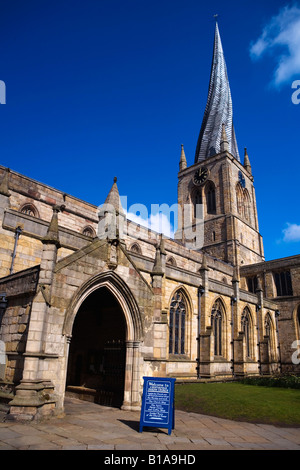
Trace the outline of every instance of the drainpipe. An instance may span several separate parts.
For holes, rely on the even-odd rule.
[[[1,328],[2,319],[6,310],[8,302],[6,295],[6,293],[0,293],[0,326]],[[1,365],[1,361],[0,363]]]
[[[197,368],[196,366],[197,374],[197,379],[199,379],[201,378],[200,371],[200,343],[201,323],[201,300],[203,293],[204,295],[205,290],[201,285],[198,289],[198,325],[197,343],[197,360],[196,358],[197,364]]]
[[[278,310],[275,311],[276,330],[277,342],[278,356],[279,368],[279,372],[282,373],[282,369],[281,354],[280,346],[279,335],[278,319],[280,315],[280,311]]]
[[[15,234],[15,239],[14,248],[12,256],[12,260],[10,270],[10,274],[13,274],[13,270],[14,262],[16,256],[16,252],[18,241],[19,238],[22,232],[21,226],[20,228],[19,225],[16,229]]]
[[[259,303],[256,307],[257,319],[256,318],[257,326],[257,337],[258,363],[259,375],[263,374],[262,373],[261,366],[261,362],[260,345],[260,339],[259,322],[259,313],[262,307]]]
[[[237,301],[237,298],[233,296],[231,298],[231,343],[232,351],[231,360],[232,364],[231,366],[232,372],[232,376],[235,377],[234,362],[234,305]]]

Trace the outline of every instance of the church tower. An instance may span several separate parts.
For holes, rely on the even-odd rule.
[[[181,152],[180,165],[178,179],[178,202],[180,214],[178,218],[178,229],[177,236],[186,244],[189,237],[184,234],[195,232],[197,228],[203,228],[202,247],[204,251],[217,258],[234,265],[245,265],[259,262],[264,260],[263,244],[259,229],[253,176],[247,149],[245,150],[243,163],[240,157],[233,122],[233,111],[231,94],[226,65],[218,24],[216,24],[211,72],[207,102],[196,148],[194,164],[188,168],[183,146]]]

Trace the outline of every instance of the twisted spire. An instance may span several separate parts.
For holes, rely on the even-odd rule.
[[[224,124],[228,142],[228,150],[236,159],[240,161],[239,153],[233,123],[233,114],[231,93],[229,83],[226,64],[222,45],[218,25],[216,22],[213,57],[207,103],[197,145],[195,157],[195,163],[202,161],[220,152],[221,150],[222,131]]]

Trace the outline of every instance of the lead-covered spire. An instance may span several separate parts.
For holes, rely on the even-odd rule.
[[[220,152],[221,151],[222,129],[224,124],[228,142],[228,147],[229,151],[236,159],[240,161],[239,153],[233,123],[233,118],[232,101],[225,59],[219,31],[218,24],[216,24],[213,56],[208,96],[206,107],[197,145],[195,157],[195,163],[202,161]]]

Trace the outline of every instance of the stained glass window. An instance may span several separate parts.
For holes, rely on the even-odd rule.
[[[185,354],[185,333],[186,311],[186,304],[183,293],[181,291],[177,291],[173,297],[171,303],[170,309],[169,326],[169,354]]]
[[[206,193],[207,213],[209,214],[216,214],[216,197],[214,185],[211,183],[209,183],[206,188]]]
[[[222,354],[222,342],[223,330],[222,326],[223,322],[223,311],[222,306],[220,301],[218,300],[214,305],[212,310],[211,317],[213,331],[214,337],[214,355],[217,356],[221,356]]]
[[[249,311],[245,309],[242,315],[242,322],[241,320],[242,326],[242,332],[243,330],[245,336],[246,352],[247,357],[251,357],[252,353],[251,344],[251,321]]]
[[[277,296],[291,296],[293,295],[292,282],[290,271],[286,271],[284,272],[274,273],[274,277],[277,291]]]

